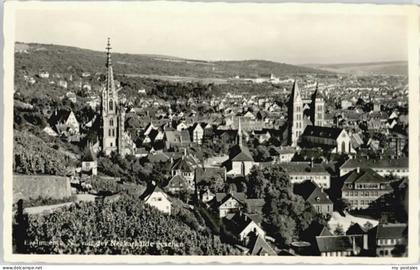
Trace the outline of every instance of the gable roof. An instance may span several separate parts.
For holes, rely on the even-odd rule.
[[[236,145],[232,147],[229,152],[229,159],[232,161],[251,161],[253,162],[254,160],[249,150],[246,146]]]
[[[187,172],[193,172],[194,170],[194,165],[190,160],[183,156],[182,157],[175,161],[171,169],[174,170],[179,170]]]
[[[185,188],[185,190],[188,186],[188,183],[186,179],[181,175],[178,174],[178,175],[173,176],[169,181],[166,187],[171,188]]]
[[[403,223],[389,223],[387,224],[379,224],[377,227],[377,231],[376,238],[379,239],[398,239],[402,238],[407,237],[408,229],[408,228],[407,224]]]
[[[345,184],[356,183],[387,183],[390,181],[386,181],[386,179],[377,173],[373,170],[369,168],[361,168],[358,173],[357,169],[353,171],[347,175],[346,174],[344,182]]]
[[[241,192],[232,192],[228,193],[216,193],[215,199],[216,197],[217,206],[219,206],[221,205],[229,199],[232,198],[243,204],[245,203],[246,198],[246,194]]]
[[[365,234],[366,232],[360,225],[359,223],[354,223],[350,225],[346,232],[346,235],[354,235]]]
[[[347,251],[349,251],[353,249],[353,247],[352,238],[348,236],[318,236],[316,237],[316,241],[318,248],[318,249],[321,253],[324,252]]]
[[[339,168],[342,169],[353,169],[358,167],[363,168],[400,168],[408,169],[408,158],[404,157],[403,158],[395,159],[383,159],[379,160],[365,159],[360,160],[356,159],[349,159]]]
[[[140,199],[145,201],[146,203],[152,195],[154,193],[155,193],[159,192],[163,194],[166,199],[170,202],[172,202],[171,201],[166,193],[159,187],[155,185],[154,186],[150,185],[151,186],[147,187],[143,194],[140,197]]]
[[[303,136],[309,136],[325,138],[332,139],[337,139],[343,131],[343,129],[341,128],[326,127],[320,126],[316,126],[308,125],[305,129],[302,135]]]
[[[327,194],[321,190],[318,186],[315,185],[315,187],[312,192],[307,199],[305,200],[311,204],[332,204],[332,202],[329,198]]]
[[[96,157],[93,153],[92,149],[90,145],[88,145],[85,150],[83,156],[82,161],[89,162],[96,161]]]
[[[250,251],[250,255],[265,255],[276,256],[277,254],[271,246],[259,235],[258,236],[251,240],[249,244]]]
[[[326,170],[322,164],[314,163],[312,165],[308,162],[287,162],[285,163],[281,163],[280,165],[287,173],[298,174],[314,174],[329,175],[328,171]]]

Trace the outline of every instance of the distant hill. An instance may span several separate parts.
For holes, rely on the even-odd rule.
[[[189,59],[185,59],[169,56],[113,53],[113,61],[115,73],[122,74],[135,74],[154,75],[177,76],[186,76],[202,78],[229,78],[238,75],[245,77],[255,77],[261,74],[268,74],[272,73],[277,76],[288,75],[317,74],[327,74],[331,72],[308,67],[298,66],[268,61],[258,60],[232,61],[205,61]],[[38,73],[41,69],[53,73],[71,73],[75,75],[84,72],[88,72],[95,73],[104,71],[105,57],[105,52],[96,51],[67,46],[27,43],[16,42],[15,51],[15,69],[17,73],[24,71],[30,73]]]
[[[358,75],[408,75],[408,61],[389,61],[387,62],[380,62],[358,63],[351,63],[329,64],[309,64],[304,66],[313,68],[320,69],[332,72],[343,73],[348,73]]]

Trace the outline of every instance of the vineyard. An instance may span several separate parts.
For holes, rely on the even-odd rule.
[[[121,254],[154,255],[237,255],[240,253],[234,247],[220,242],[219,238],[210,234],[201,226],[197,226],[197,221],[191,222],[195,215],[181,215],[176,218],[163,214],[152,208],[135,198],[125,194],[118,201],[111,203],[78,203],[48,215],[35,215],[19,221],[25,220],[26,225],[20,225],[26,227],[24,231],[26,235],[21,252],[34,254]],[[15,225],[15,232],[22,232],[21,228],[17,230]],[[182,217],[189,217],[185,222]],[[14,236],[15,244],[17,239]]]

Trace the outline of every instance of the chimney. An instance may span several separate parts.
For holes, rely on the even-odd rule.
[[[360,167],[357,167],[356,169],[357,173],[360,173]]]
[[[187,150],[188,149],[184,148],[184,156],[188,155],[187,154]]]

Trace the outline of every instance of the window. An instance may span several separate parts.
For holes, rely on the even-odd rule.
[[[112,136],[115,137],[115,129],[112,129]]]
[[[109,129],[108,132],[108,136],[111,136],[111,129]]]
[[[109,102],[109,110],[113,110],[113,102],[111,99]]]
[[[114,122],[113,119],[110,119],[109,122],[109,126],[111,126],[112,127]]]

